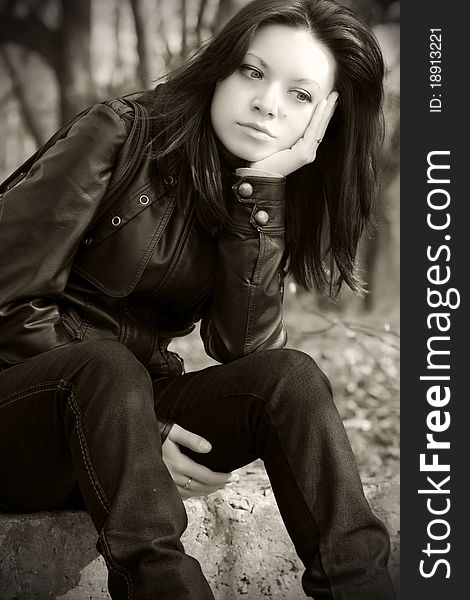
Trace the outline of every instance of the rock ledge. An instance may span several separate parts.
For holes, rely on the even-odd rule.
[[[199,560],[217,600],[237,600],[241,598],[252,600],[299,600],[305,598],[300,586],[302,568],[279,515],[273,495],[269,488],[243,491],[230,487],[203,499],[193,499],[185,502],[190,524],[182,540],[187,552]],[[107,571],[103,560],[95,550],[96,533],[87,514],[83,512],[67,511],[62,512],[21,515],[0,515],[0,580],[2,584],[2,600],[21,600],[49,598],[59,598],[65,600],[109,600],[106,588]],[[389,567],[394,581],[398,589],[399,555],[399,483],[397,478],[391,481],[364,484],[365,493],[374,511],[387,524],[392,542],[392,552]]]

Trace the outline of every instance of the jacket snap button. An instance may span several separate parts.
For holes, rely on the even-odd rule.
[[[245,198],[249,198],[252,196],[253,192],[253,188],[251,184],[246,182],[239,184],[238,191],[241,197]]]
[[[164,183],[168,185],[173,185],[175,183],[175,179],[170,175],[164,178]]]
[[[269,219],[269,215],[266,211],[262,210],[260,210],[254,215],[254,219],[257,224],[261,226],[265,226],[268,223]]]
[[[142,205],[146,205],[148,204],[150,200],[148,196],[146,195],[141,195],[139,199],[139,201]]]
[[[93,239],[92,237],[89,237],[84,240],[84,244],[85,246],[89,246],[92,243]]]
[[[118,216],[114,216],[111,221],[113,226],[119,226],[121,223],[121,218]]]

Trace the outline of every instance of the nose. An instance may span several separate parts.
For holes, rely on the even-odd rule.
[[[253,108],[264,116],[268,116],[272,118],[277,117],[279,113],[279,96],[278,92],[275,88],[275,86],[268,86],[261,92],[259,91],[253,102]]]

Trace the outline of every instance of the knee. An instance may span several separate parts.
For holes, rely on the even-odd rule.
[[[75,355],[73,363],[75,367],[72,379],[76,380],[80,379],[88,382],[93,381],[95,386],[101,384],[112,388],[116,386],[120,388],[128,386],[132,387],[144,382],[151,386],[150,377],[146,369],[129,349],[119,342],[112,340],[101,340],[80,343],[75,346]]]
[[[67,391],[72,390],[72,394],[68,393],[66,406],[71,408],[75,416],[78,409],[94,423],[106,421],[106,416],[114,415],[111,421],[124,423],[139,416],[149,415],[153,410],[153,390],[150,376],[145,368],[123,344],[115,341],[102,340],[77,344],[64,379],[67,385]]]
[[[332,402],[332,390],[331,385],[327,377],[314,360],[307,354],[301,351],[292,349],[279,349],[277,350],[267,351],[266,364],[264,371],[269,379],[271,392],[270,397],[271,404],[282,404],[289,407],[294,412],[298,410],[307,415],[311,409],[317,412],[322,405],[329,406]]]
[[[286,386],[295,388],[302,387],[307,387],[311,389],[322,388],[326,387],[331,394],[331,385],[326,375],[319,367],[312,357],[304,352],[293,349],[281,349],[272,351],[272,355],[269,359],[271,363],[270,369],[273,376]]]

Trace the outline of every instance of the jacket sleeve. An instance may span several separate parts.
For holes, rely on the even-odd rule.
[[[234,174],[228,199],[230,219],[230,224],[219,239],[215,287],[210,309],[202,319],[201,334],[207,354],[216,360],[224,363],[263,349],[282,347],[286,344],[287,337],[282,318],[283,287],[285,254],[284,227],[285,203],[285,178]]]
[[[94,217],[111,177],[115,159],[126,138],[126,130],[123,121],[112,109],[103,105],[96,105],[71,128],[66,138],[59,141],[36,162],[27,177],[0,198],[0,362],[14,364],[35,355],[71,342],[72,338],[63,326],[58,305],[62,296],[81,237]]]

